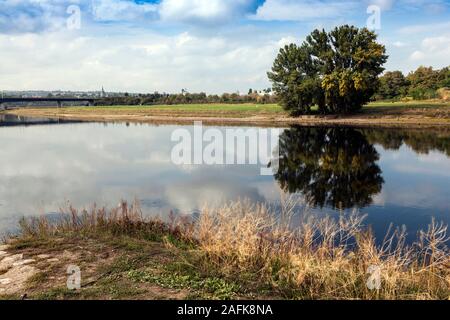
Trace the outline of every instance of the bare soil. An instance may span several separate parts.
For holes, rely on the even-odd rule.
[[[186,289],[174,289],[160,286],[150,282],[137,282],[127,276],[128,272],[152,265],[156,275],[159,271],[159,267],[172,261],[174,257],[161,243],[146,243],[136,251],[126,245],[136,246],[135,242],[128,245],[126,241],[99,241],[99,239],[75,238],[65,238],[13,240],[8,244],[0,247],[0,299],[125,299],[184,299],[191,293]],[[81,271],[81,289],[72,291],[67,288],[68,266],[78,266]]]

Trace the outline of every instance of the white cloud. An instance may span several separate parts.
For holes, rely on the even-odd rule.
[[[40,32],[44,30],[54,30],[61,27],[65,22],[64,16],[67,7],[62,0],[2,0],[0,3],[0,33]]]
[[[396,41],[392,43],[393,46],[397,48],[402,48],[408,46],[408,44],[404,42],[400,41]]]
[[[253,2],[252,0],[182,0],[162,0],[160,7],[160,15],[163,20],[191,23],[212,23],[216,24],[228,21],[238,16],[243,15]]]
[[[423,59],[427,56],[424,53],[418,50],[415,51],[411,54],[410,59],[414,61],[418,61]]]
[[[380,7],[382,11],[383,10],[390,10],[392,7],[395,1],[396,0],[366,0],[366,3],[369,5],[375,5]]]
[[[417,64],[432,65],[436,67],[444,67],[449,65],[450,47],[450,35],[442,35],[444,36],[433,37],[429,37],[422,40],[421,46],[419,50],[415,50],[410,56],[410,60],[411,60]]]
[[[334,1],[328,2],[322,1],[300,0],[267,0],[264,4],[258,8],[256,14],[250,17],[255,20],[276,21],[300,21],[318,18],[328,18],[332,17],[334,18],[342,16],[349,13],[351,11],[356,7],[357,3],[353,1]]]
[[[0,67],[0,87],[6,90],[23,89],[45,89],[96,90],[103,85],[107,90],[139,92],[161,91],[176,92],[186,87],[193,92],[205,91],[209,93],[219,93],[239,90],[244,92],[250,88],[263,88],[269,86],[266,75],[279,49],[280,44],[290,40],[277,35],[214,37],[199,36],[187,32],[171,36],[163,35],[154,32],[133,30],[134,34],[124,34],[105,37],[101,35],[93,36],[85,36],[64,32],[33,34],[0,35],[0,52],[2,52],[2,63]]]

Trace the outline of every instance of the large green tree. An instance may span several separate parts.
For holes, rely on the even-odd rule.
[[[384,71],[382,66],[387,60],[384,46],[376,42],[377,35],[365,28],[361,29],[351,26],[345,25],[336,28],[328,33],[323,30],[314,30],[306,39],[301,46],[290,44],[281,49],[268,76],[273,84],[273,89],[280,98],[283,107],[293,115],[308,114],[313,106],[317,105],[321,113],[346,113],[356,111],[369,101],[378,86],[378,75]]]

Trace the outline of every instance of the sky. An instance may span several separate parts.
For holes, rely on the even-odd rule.
[[[315,28],[329,29],[344,24],[373,28],[387,49],[389,59],[385,66],[387,70],[400,70],[407,73],[421,65],[439,68],[450,65],[450,0],[323,0],[319,1],[303,0],[0,0],[0,90],[100,90],[102,86],[108,91],[147,92],[162,92],[177,93],[184,89],[193,92],[221,93],[226,92],[247,92],[249,88],[260,90],[271,86],[266,76],[280,47],[292,42],[299,43]]]

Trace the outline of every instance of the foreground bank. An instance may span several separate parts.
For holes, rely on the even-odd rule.
[[[315,218],[305,215],[295,231],[287,227],[294,208],[289,202],[276,214],[262,205],[251,205],[247,203],[233,203],[218,209],[203,209],[199,219],[194,221],[185,217],[173,217],[167,222],[143,218],[138,206],[123,203],[120,207],[110,210],[94,208],[80,212],[72,208],[67,209],[56,223],[43,218],[21,220],[21,235],[7,239],[2,249],[0,259],[0,297],[14,299],[24,298],[35,299],[448,299],[450,295],[450,264],[445,225],[432,221],[428,229],[420,233],[416,244],[405,244],[405,231],[399,229],[391,230],[379,246],[368,229],[363,226],[363,217],[353,214],[343,216],[337,221],[327,218]],[[68,283],[76,286],[77,274],[80,281],[78,289],[68,288]]]
[[[231,104],[180,105],[162,106],[125,106],[103,107],[79,107],[55,108],[25,108],[6,111],[8,113],[23,116],[57,118],[71,120],[96,121],[105,121],[109,122],[120,121],[175,124],[180,123],[191,123],[195,121],[201,121],[206,124],[253,125],[307,124],[346,125],[421,126],[450,125],[450,103],[439,101],[428,101],[424,102],[401,102],[373,103],[363,108],[361,112],[351,115],[315,115],[303,116],[296,118],[290,117],[277,105]]]

